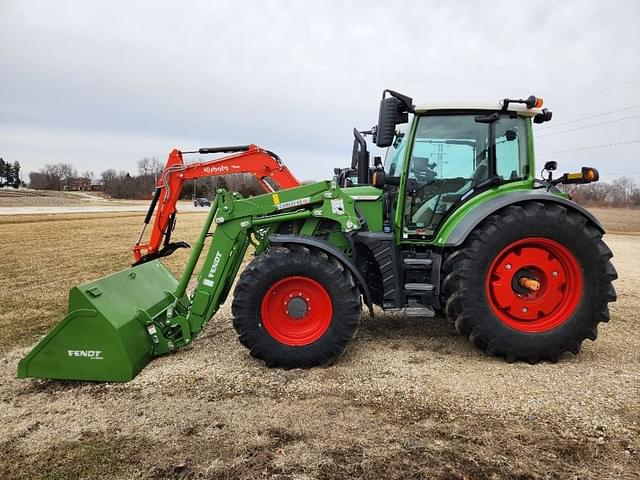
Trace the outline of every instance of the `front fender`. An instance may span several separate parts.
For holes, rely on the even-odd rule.
[[[309,236],[297,235],[272,234],[269,238],[271,244],[295,244],[313,247],[321,250],[328,254],[333,256],[345,266],[353,275],[362,293],[365,303],[369,310],[370,316],[374,316],[370,292],[367,284],[361,272],[350,258],[332,244],[321,239]]]
[[[514,191],[498,196],[492,198],[476,206],[460,219],[446,238],[440,244],[445,247],[453,247],[461,245],[480,222],[490,215],[503,208],[510,205],[532,201],[557,203],[578,212],[587,218],[587,220],[603,233],[605,232],[603,226],[595,216],[583,207],[572,201],[563,197],[549,192],[536,190],[521,190],[519,191]]]

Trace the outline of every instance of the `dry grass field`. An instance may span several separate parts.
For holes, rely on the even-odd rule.
[[[608,231],[611,232],[627,234],[635,234],[640,235],[640,209],[624,209],[622,208],[610,209],[598,207],[588,209],[604,222]]]
[[[349,478],[537,479],[640,478],[640,235],[640,210],[595,211],[610,229],[606,239],[616,255],[618,302],[613,305],[611,323],[601,326],[597,342],[586,342],[580,355],[566,354],[558,364],[507,364],[479,353],[441,317],[430,320],[380,315],[373,319],[363,316],[362,328],[351,348],[334,367],[301,371],[270,370],[251,358],[235,338],[228,301],[190,348],[155,360],[128,384],[103,384],[15,379],[17,362],[66,312],[67,292],[72,286],[129,267],[129,248],[141,225],[141,213],[0,217],[0,479],[80,479],[109,478],[230,479],[243,478],[318,479]],[[181,214],[174,238],[194,241],[204,216],[204,212]],[[179,251],[165,261],[176,274],[186,261],[187,251]]]
[[[107,203],[108,200],[95,193],[86,194],[81,192],[44,191],[40,190],[0,188],[0,207],[28,207],[32,206],[36,207],[47,206],[72,206],[85,205],[90,202]]]

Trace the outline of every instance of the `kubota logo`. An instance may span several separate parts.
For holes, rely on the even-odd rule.
[[[203,171],[206,173],[218,173],[225,172],[229,171],[229,167],[225,165],[221,165],[223,166],[215,166],[203,167]]]
[[[89,358],[95,360],[103,360],[102,351],[94,350],[68,350],[68,357],[78,357]]]

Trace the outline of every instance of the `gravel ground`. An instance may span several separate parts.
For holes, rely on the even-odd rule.
[[[0,478],[352,478],[640,478],[640,293],[640,236],[608,235],[606,239],[616,254],[618,302],[613,304],[611,323],[601,326],[599,340],[585,343],[579,356],[565,355],[558,364],[507,364],[478,352],[441,317],[429,320],[380,315],[373,319],[363,316],[363,326],[352,346],[336,365],[321,369],[285,371],[268,369],[250,357],[235,338],[228,301],[193,345],[173,355],[156,359],[128,384],[101,384],[15,379],[16,363],[30,348],[9,349],[0,359]]]

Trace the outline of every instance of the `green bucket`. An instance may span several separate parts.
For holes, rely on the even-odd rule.
[[[178,282],[160,261],[155,260],[74,288],[69,293],[69,313],[28,355],[19,362],[18,378],[34,377],[39,378],[98,381],[128,381],[134,378],[154,356],[153,327],[147,328],[151,320],[165,314],[167,309],[173,305]]]

